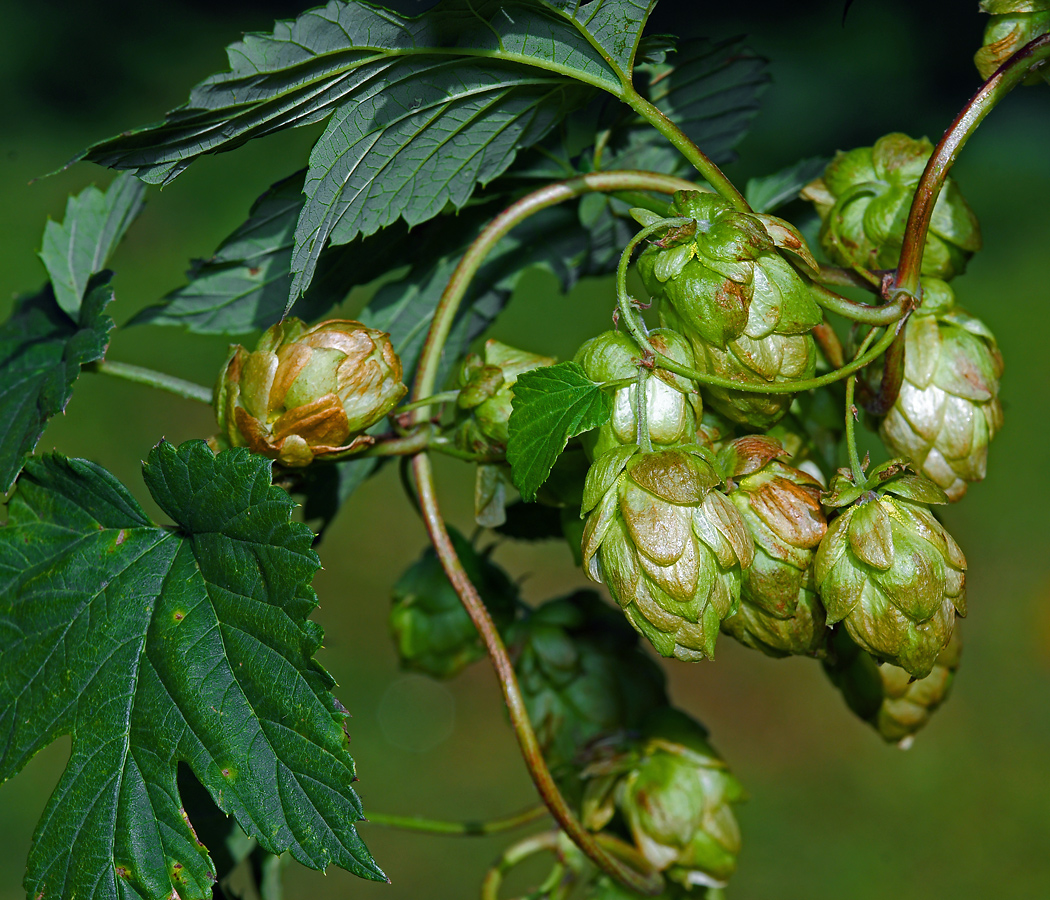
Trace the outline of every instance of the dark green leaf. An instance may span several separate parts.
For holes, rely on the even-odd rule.
[[[315,545],[319,544],[341,507],[364,482],[379,470],[380,466],[386,461],[382,458],[366,457],[308,466],[304,468],[284,470],[280,483],[302,506],[304,519],[316,534]]]
[[[561,539],[563,535],[561,520],[561,509],[537,503],[528,503],[518,500],[506,507],[506,520],[494,530],[503,536],[518,540],[533,541]]]
[[[769,176],[749,179],[745,189],[745,197],[754,211],[762,213],[771,212],[797,198],[800,190],[807,184],[822,174],[829,160],[824,156],[804,159]]]
[[[72,395],[72,389],[83,365],[104,357],[113,323],[104,310],[114,296],[106,272],[90,283],[75,321],[61,310],[50,285],[36,294],[17,298],[11,317],[0,328],[0,424],[0,491],[6,492],[15,480],[28,454],[32,452],[41,436],[49,418],[64,410]]]
[[[313,658],[322,640],[321,628],[306,618],[317,604],[310,582],[319,565],[307,526],[289,522],[293,501],[270,483],[270,463],[241,449],[214,456],[202,440],[176,447],[162,443],[150,453],[143,476],[154,499],[176,524],[174,530],[153,525],[126,489],[94,463],[52,455],[29,463],[19,482],[0,541],[0,733],[7,735],[0,758],[0,780],[15,775],[32,755],[62,734],[72,734],[71,758],[36,831],[25,882],[29,896],[210,899],[215,868],[182,812],[176,781],[177,762],[186,763],[217,804],[269,853],[285,852],[317,870],[334,863],[368,879],[384,880],[352,824],[362,817],[343,725],[346,711],[329,692],[334,682]]]
[[[145,187],[140,181],[127,174],[120,174],[104,193],[93,185],[69,199],[62,224],[49,220],[46,226],[40,256],[48,272],[59,307],[75,321],[79,319],[80,307],[92,276],[102,271],[127,229],[143,208]]]
[[[533,500],[539,487],[545,482],[555,462],[570,438],[605,424],[611,416],[612,405],[609,396],[585,376],[581,367],[572,361],[548,367],[543,367],[521,374],[515,384],[512,414],[509,423],[508,461],[511,465],[514,484],[527,502]]]

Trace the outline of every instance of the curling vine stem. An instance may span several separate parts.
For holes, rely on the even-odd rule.
[[[735,390],[763,394],[795,393],[825,386],[844,379],[877,359],[893,343],[897,328],[888,327],[871,349],[860,355],[847,365],[815,378],[777,383],[748,382],[711,375],[683,365],[653,349],[646,338],[638,313],[633,307],[626,290],[626,277],[632,253],[638,244],[660,230],[672,227],[681,227],[692,220],[684,218],[669,218],[655,222],[638,232],[627,244],[618,265],[616,279],[617,301],[621,316],[632,336],[642,348],[647,348],[659,367],[699,383]]]
[[[899,320],[905,313],[906,305],[894,299],[877,307],[856,302],[840,295],[814,280],[811,287],[814,300],[824,309],[856,322],[872,325],[889,325]]]
[[[512,868],[531,856],[546,851],[558,855],[558,836],[556,831],[550,831],[528,837],[506,849],[494,866],[489,869],[483,881],[481,891],[481,900],[498,900],[504,875]]]
[[[898,269],[890,289],[890,299],[898,291],[919,298],[922,258],[935,203],[950,170],[963,146],[991,110],[1016,86],[1023,80],[1032,66],[1050,58],[1050,34],[1044,34],[1032,40],[1006,61],[982,86],[967,103],[946,131],[932,153],[917,187],[908,217]]]
[[[186,399],[197,401],[211,406],[213,400],[213,390],[189,381],[144,367],[126,363],[101,360],[83,366],[85,370],[156,388]]]
[[[404,830],[437,834],[463,836],[481,836],[513,830],[539,820],[549,815],[547,808],[542,804],[515,814],[497,819],[456,822],[430,819],[421,817],[392,815],[372,812],[367,813],[366,822],[373,824]]]
[[[853,480],[855,485],[862,485],[866,479],[856,446],[855,435],[856,410],[854,402],[856,374],[849,376],[846,382],[845,415],[845,436]],[[858,351],[858,356],[862,356],[874,337],[875,333],[874,328],[865,338]],[[886,330],[893,334],[893,329]]]

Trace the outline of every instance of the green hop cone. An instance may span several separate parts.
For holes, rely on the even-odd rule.
[[[991,15],[984,34],[983,45],[975,54],[974,61],[982,79],[987,79],[1011,56],[1032,40],[1050,31],[1050,0],[983,0],[979,6],[982,11]],[[1033,86],[1041,81],[1050,83],[1050,67],[1045,61],[1032,67],[1024,83]]]
[[[643,374],[646,403],[646,416],[650,441],[655,445],[670,446],[693,441],[702,407],[701,399],[691,381],[661,368]],[[607,331],[585,342],[574,357],[589,379],[598,383],[637,378],[643,351],[630,336],[614,331]],[[638,384],[634,383],[614,390],[611,420],[596,432],[585,436],[588,450],[596,457],[613,448],[637,443],[640,439],[636,411]],[[679,334],[667,329],[654,329],[648,336],[654,350],[691,368],[695,362],[689,342]]]
[[[872,269],[896,268],[901,251],[906,224],[914,193],[933,148],[927,138],[916,140],[898,132],[881,137],[872,147],[858,148],[837,154],[825,171],[824,175],[803,189],[801,196],[813,202],[822,220],[820,238],[822,246],[833,262],[848,267],[856,265]],[[922,274],[947,280],[962,272],[969,257],[982,246],[978,221],[955,184],[950,178],[945,182],[934,207],[922,263]]]
[[[888,664],[879,665],[873,657],[854,644],[842,629],[837,629],[830,642],[830,651],[823,663],[826,674],[840,691],[849,707],[858,717],[872,725],[885,740],[906,749],[911,746],[916,733],[925,727],[933,713],[948,698],[961,658],[962,645],[957,626],[949,643],[940,653],[930,674],[923,678],[915,679],[904,669]]]
[[[495,450],[502,452],[508,440],[508,422],[512,411],[513,387],[519,375],[539,367],[553,365],[556,359],[519,350],[495,340],[487,340],[482,355],[470,354],[461,366],[455,385],[461,390],[456,404],[462,412],[460,425],[457,431],[457,443],[461,448],[472,452],[483,453]]]
[[[965,616],[965,557],[953,538],[929,510],[927,503],[946,503],[945,494],[926,478],[908,473],[900,460],[887,463],[873,471],[866,485],[853,486],[840,474],[825,497],[826,504],[845,507],[829,526],[815,557],[814,577],[830,625],[841,621],[852,640],[879,660],[899,666],[918,679],[928,676],[952,635],[956,612]]]
[[[583,822],[589,829],[598,830],[610,823],[619,811],[639,851],[654,868],[665,873],[671,881],[690,886],[723,887],[735,870],[741,843],[740,832],[731,805],[746,798],[742,786],[708,742],[706,729],[683,713],[668,707],[652,715],[645,725],[643,737],[597,759],[584,770]]]
[[[698,371],[757,385],[804,379],[813,375],[817,349],[810,333],[823,317],[813,297],[811,285],[787,260],[780,249],[794,253],[807,266],[816,267],[800,233],[787,222],[769,215],[739,212],[715,193],[677,192],[668,215],[692,218],[696,225],[684,227],[651,244],[638,258],[638,270],[649,293],[662,301],[661,314],[664,324],[690,338]],[[707,386],[704,395],[719,412],[736,422],[762,429],[771,425],[789,408],[790,394],[760,394]]]
[[[219,443],[249,449],[291,467],[302,467],[319,457],[336,458],[366,447],[373,439],[361,433],[390,413],[407,391],[401,380],[403,367],[386,334],[351,320],[329,320],[309,328],[299,319],[289,318],[265,331],[253,352],[234,344],[215,390],[215,407],[220,430]]]
[[[749,436],[730,441],[718,454],[732,486],[729,497],[741,514],[753,538],[756,551],[752,565],[744,571],[740,609],[722,623],[722,630],[745,645],[772,656],[817,655],[823,651],[826,615],[812,584],[812,562],[816,549],[828,528],[820,501],[821,485],[807,474],[780,461],[787,454],[779,443],[767,437]]]
[[[584,569],[594,582],[605,583],[633,626],[664,656],[689,661],[712,658],[720,623],[738,609],[743,568],[750,565],[755,553],[751,536],[736,507],[715,487],[723,480],[705,450],[698,445],[641,453],[636,445],[613,449],[595,460],[587,475],[582,513],[586,516],[582,548]]]
[[[570,596],[548,602],[514,625],[507,638],[528,712],[545,758],[560,781],[570,771],[570,765],[587,743],[615,732],[639,728],[648,712],[667,704],[662,670],[640,649],[637,635],[624,621],[623,616],[592,591],[580,591]]]
[[[904,376],[898,398],[880,426],[880,437],[893,454],[908,458],[921,472],[941,487],[952,502],[961,499],[970,483],[982,480],[986,476],[988,445],[1003,424],[1003,412],[998,396],[1003,364],[994,336],[981,321],[954,307],[952,291],[946,283],[923,278],[923,305],[911,316],[906,326]]]
[[[389,624],[402,668],[442,679],[449,679],[486,654],[480,636],[447,577],[433,548],[429,546],[419,559],[406,570],[393,588],[393,603],[389,618]],[[519,599],[518,588],[507,574],[454,529],[449,529],[451,540],[458,556],[498,628],[503,631],[513,620]]]

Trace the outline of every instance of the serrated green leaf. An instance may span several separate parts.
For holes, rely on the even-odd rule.
[[[107,272],[90,282],[75,321],[59,307],[52,288],[48,285],[35,295],[26,295],[16,300],[11,317],[0,328],[0,443],[0,491],[5,492],[10,488],[28,456],[36,446],[49,419],[66,408],[82,365],[104,358],[113,321],[104,311],[114,296]]]
[[[64,218],[61,224],[49,219],[46,225],[40,257],[48,272],[59,307],[75,321],[79,318],[80,308],[92,276],[102,271],[127,229],[144,207],[145,185],[127,173],[116,177],[104,193],[93,185],[68,199]]]
[[[7,735],[0,757],[0,781],[16,774],[32,755],[62,734],[72,734],[71,758],[36,830],[25,882],[30,897],[211,898],[214,867],[179,805],[176,763],[185,762],[218,805],[269,853],[287,852],[313,869],[335,864],[369,879],[384,880],[353,827],[361,815],[343,723],[346,711],[329,692],[334,681],[312,658],[322,640],[320,627],[306,618],[317,603],[309,582],[319,566],[308,527],[289,522],[293,501],[270,483],[270,462],[240,449],[214,456],[202,440],[176,447],[162,443],[150,453],[143,476],[154,499],[176,524],[174,529],[154,526],[123,484],[91,462],[51,455],[27,464],[0,538],[0,733]]]
[[[796,163],[768,176],[749,179],[745,188],[745,197],[753,210],[759,213],[771,212],[797,198],[800,190],[807,184],[822,174],[828,163],[827,157],[814,157],[801,160]]]
[[[586,378],[581,367],[572,361],[534,370],[521,374],[515,384],[512,415],[509,421],[509,441],[507,447],[507,459],[511,466],[514,484],[527,502],[535,499],[537,490],[547,479],[555,462],[570,438],[605,424],[611,416],[612,403],[610,397],[597,385]]]
[[[297,226],[290,299],[297,299],[309,285],[322,250],[328,242],[344,243],[402,218],[411,226],[437,214],[445,205],[462,206],[478,184],[500,175],[518,151],[540,139],[558,121],[598,89],[621,95],[651,2],[600,0],[584,5],[555,0],[446,0],[417,18],[405,18],[361,2],[332,2],[291,22],[279,22],[270,35],[250,35],[228,49],[230,72],[207,79],[194,89],[187,105],[170,113],[163,123],[121,135],[88,148],[80,158],[131,171],[150,183],[168,183],[203,153],[221,152],[280,129],[319,122],[336,112],[313,151],[305,191],[308,199]]]

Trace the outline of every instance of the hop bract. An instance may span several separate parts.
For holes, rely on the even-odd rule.
[[[847,267],[856,265],[872,269],[893,269],[898,263],[908,216],[914,193],[933,148],[926,138],[915,140],[903,134],[893,133],[880,138],[872,147],[859,148],[838,154],[828,166],[822,178],[813,182],[803,190],[802,196],[814,203],[822,219],[820,237],[823,248],[834,262]],[[982,246],[978,221],[955,184],[949,177],[942,188],[934,207],[921,268],[922,274],[947,279],[962,272],[969,257]]]
[[[957,626],[951,640],[938,656],[930,675],[915,680],[905,669],[888,664],[879,665],[871,655],[862,650],[840,629],[836,630],[827,658],[823,662],[825,672],[842,694],[847,704],[856,715],[873,726],[886,741],[907,749],[911,744],[916,733],[925,727],[933,713],[947,699],[960,663],[962,647]]]
[[[826,615],[813,586],[811,569],[814,553],[828,528],[820,501],[821,485],[810,476],[782,462],[787,453],[778,442],[764,436],[749,436],[730,441],[718,454],[732,486],[728,496],[742,515],[755,544],[755,555],[751,566],[744,570],[740,609],[722,623],[722,630],[748,646],[776,657],[797,654],[815,655],[823,649]]]
[[[698,420],[702,413],[702,402],[692,383],[678,375],[659,368],[642,373],[646,400],[646,417],[649,439],[653,445],[671,446],[694,441]],[[585,342],[574,357],[589,379],[598,383],[638,378],[643,351],[629,335],[613,331],[607,331]],[[599,456],[612,448],[639,443],[640,438],[636,413],[639,387],[637,381],[614,391],[612,418],[592,437],[587,435],[586,442],[593,456]],[[683,336],[668,329],[654,329],[648,336],[653,349],[686,366],[694,366],[693,350]]]
[[[669,879],[686,885],[723,887],[735,870],[741,843],[740,830],[730,805],[745,798],[743,787],[707,741],[707,730],[678,710],[661,710],[647,722],[643,739],[591,764],[583,773],[585,780],[583,819],[585,826],[597,831],[611,821],[616,810],[622,815],[638,850],[655,869],[666,873]]]
[[[965,557],[953,538],[931,513],[926,503],[947,501],[942,491],[926,479],[906,473],[894,474],[894,463],[873,472],[873,480],[881,474],[892,474],[876,489],[847,489],[842,496],[851,503],[831,523],[817,552],[814,572],[817,588],[827,612],[828,624],[842,622],[853,641],[878,659],[900,667],[916,678],[925,678],[932,670],[938,657],[951,638],[957,613],[965,615]]]
[[[986,474],[988,445],[1003,423],[1003,412],[998,396],[1003,363],[993,335],[981,321],[954,307],[951,289],[941,281],[923,279],[924,302],[906,324],[904,377],[898,398],[880,426],[880,436],[893,454],[909,458],[916,468],[944,489],[949,499],[955,502],[965,494],[968,483],[983,480]]]
[[[722,480],[703,449],[695,445],[644,453],[636,445],[613,449],[595,460],[587,474],[582,512],[586,517],[582,547],[584,568],[591,580],[606,584],[634,627],[647,637],[661,655],[691,661],[712,657],[721,621],[733,613],[739,604],[742,569],[750,565],[755,553],[751,536],[736,507],[716,487]]]
[[[692,344],[698,370],[725,378],[759,384],[803,379],[812,376],[817,356],[810,330],[823,319],[808,282],[781,254],[780,247],[795,252],[806,265],[815,265],[800,234],[789,223],[771,216],[739,212],[717,195],[698,192],[677,192],[669,215],[693,218],[696,224],[651,245],[638,259],[638,270],[650,294],[665,301],[661,314],[665,325],[686,335]],[[714,408],[734,421],[764,428],[784,414],[792,398],[786,394],[758,394],[709,386],[704,389]]]
[[[1011,56],[1032,40],[1050,31],[1050,0],[984,0],[980,4],[980,9],[991,16],[984,33],[983,44],[973,58],[981,78],[987,79]],[[1050,69],[1045,62],[1032,67],[1024,83],[1032,85],[1042,81],[1050,83]]]
[[[402,365],[386,334],[352,320],[329,320],[309,328],[299,319],[289,318],[267,329],[253,352],[235,344],[216,389],[215,405],[222,438],[232,447],[243,446],[292,468],[308,465],[316,458],[342,456],[368,445],[373,440],[361,433],[389,413],[408,390],[401,382]]]

